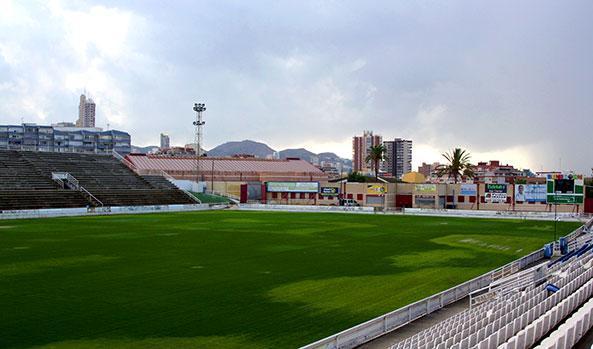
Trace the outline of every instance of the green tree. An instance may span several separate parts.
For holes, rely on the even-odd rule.
[[[469,161],[471,157],[469,153],[465,150],[459,148],[455,148],[449,153],[445,153],[441,155],[446,159],[448,163],[440,166],[436,169],[436,173],[439,178],[445,175],[449,178],[453,177],[454,183],[458,183],[459,178],[466,177],[473,178],[475,174],[473,165],[471,165]]]
[[[373,146],[369,149],[369,153],[366,158],[365,161],[367,162],[371,162],[372,167],[374,170],[376,179],[378,178],[379,164],[381,161],[386,160],[386,149],[382,144],[378,144],[380,145]]]
[[[364,182],[366,181],[366,177],[360,173],[358,172],[350,172],[348,176],[348,182]]]

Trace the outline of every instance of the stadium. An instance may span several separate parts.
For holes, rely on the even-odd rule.
[[[184,190],[168,173],[141,173],[124,158],[107,155],[0,150],[0,310],[0,347],[7,348],[491,348],[566,348],[590,342],[593,306],[593,263],[592,222],[584,213],[560,212],[555,220],[540,212],[509,215],[496,211],[476,217],[464,211],[428,215],[380,211],[372,207],[282,205],[250,202],[237,204],[230,198]]]

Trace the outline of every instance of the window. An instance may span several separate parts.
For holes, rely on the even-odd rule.
[[[358,201],[362,201],[364,198],[363,194],[357,194],[357,199]]]
[[[460,203],[464,203],[465,201],[465,196],[458,196],[458,202]]]
[[[470,196],[469,198],[469,202],[471,203],[475,203],[476,201],[476,197],[474,196]]]
[[[314,193],[309,193],[309,199],[315,199],[316,194]]]
[[[306,194],[304,193],[300,193],[300,199],[306,199]]]
[[[353,194],[347,194],[347,198],[349,199],[353,199]]]
[[[324,198],[325,197],[321,194],[318,195],[319,200],[323,200]]]
[[[292,192],[294,193],[290,193],[290,197],[291,199],[295,199],[296,197],[296,193]]]
[[[372,205],[382,205],[384,202],[384,197],[382,196],[375,196],[367,195],[366,199],[366,203]],[[361,195],[363,194],[358,194]]]
[[[272,194],[272,199],[277,199],[278,195],[277,194],[279,193],[275,192],[270,193]]]

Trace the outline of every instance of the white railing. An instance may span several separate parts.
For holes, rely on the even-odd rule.
[[[223,193],[215,191],[210,191],[210,194],[219,196],[224,197],[228,199],[232,202],[236,204],[239,204],[240,198],[237,197],[233,195],[227,193]]]
[[[116,151],[114,150],[112,150],[112,155],[121,162],[123,163],[129,168],[134,171],[138,170],[137,169],[137,167],[131,162],[124,157]]]
[[[179,190],[183,191],[186,195],[199,204],[202,204],[201,200],[185,189],[180,187],[175,184],[175,178],[171,176],[166,172],[162,170],[158,170],[161,172],[159,174],[169,181],[171,183],[176,186]]]
[[[374,207],[352,206],[327,206],[305,205],[297,205],[263,204],[249,204],[240,204],[238,209],[247,210],[276,211],[297,212],[328,212],[351,213],[355,213],[374,214]]]
[[[496,297],[503,297],[522,289],[546,277],[546,275],[542,272],[537,272],[548,263],[545,262],[524,270],[521,270],[503,278],[494,281],[485,288],[475,291],[469,294],[469,304],[471,308]]]
[[[71,185],[72,189],[79,191],[86,195],[90,201],[94,201],[96,203],[101,207],[105,206],[103,203],[85,188],[81,186],[78,180],[68,172],[52,172],[52,179],[60,184],[62,188],[65,188],[66,183]]]
[[[79,186],[79,190],[87,195],[90,199],[95,201],[100,207],[104,207],[104,204],[97,198],[91,193],[82,186]]]
[[[66,172],[52,172],[52,179],[57,182],[62,183],[62,187],[64,187],[63,185],[67,183],[71,185],[74,189],[78,190],[80,186],[79,181],[73,176],[70,173]]]
[[[169,212],[195,211],[210,210],[221,210],[227,207],[224,205],[197,205],[192,204],[188,205],[169,205],[135,206],[116,206],[68,208],[56,209],[13,210],[5,211],[0,212],[0,220],[5,219],[22,219],[39,218],[60,217],[98,215],[127,214],[146,213]]]
[[[524,220],[554,220],[555,218],[559,221],[581,221],[585,218],[584,214],[569,212],[560,212],[556,214],[554,212],[540,211],[512,211],[508,210],[504,211],[476,210],[448,209],[416,208],[402,208],[403,214],[416,215],[439,216],[464,217],[491,218],[526,219]]]
[[[543,248],[528,255],[466,282],[383,315],[302,347],[300,349],[349,349],[363,344],[394,330],[404,326],[417,319],[468,296],[472,292],[483,289],[494,281],[501,279],[524,268],[529,265],[544,258]],[[587,225],[593,224],[592,220],[587,223]]]

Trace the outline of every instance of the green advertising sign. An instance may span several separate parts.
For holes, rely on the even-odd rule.
[[[583,202],[583,195],[577,195],[557,194],[559,195],[553,194],[548,194],[547,197],[547,203],[552,204],[582,204]]]
[[[583,204],[584,200],[583,179],[583,175],[576,175],[568,174],[570,175],[554,174],[556,175],[549,176],[547,180],[547,203],[552,204]]]
[[[507,185],[505,184],[486,184],[485,188],[485,192],[496,193],[506,193],[507,191]]]

